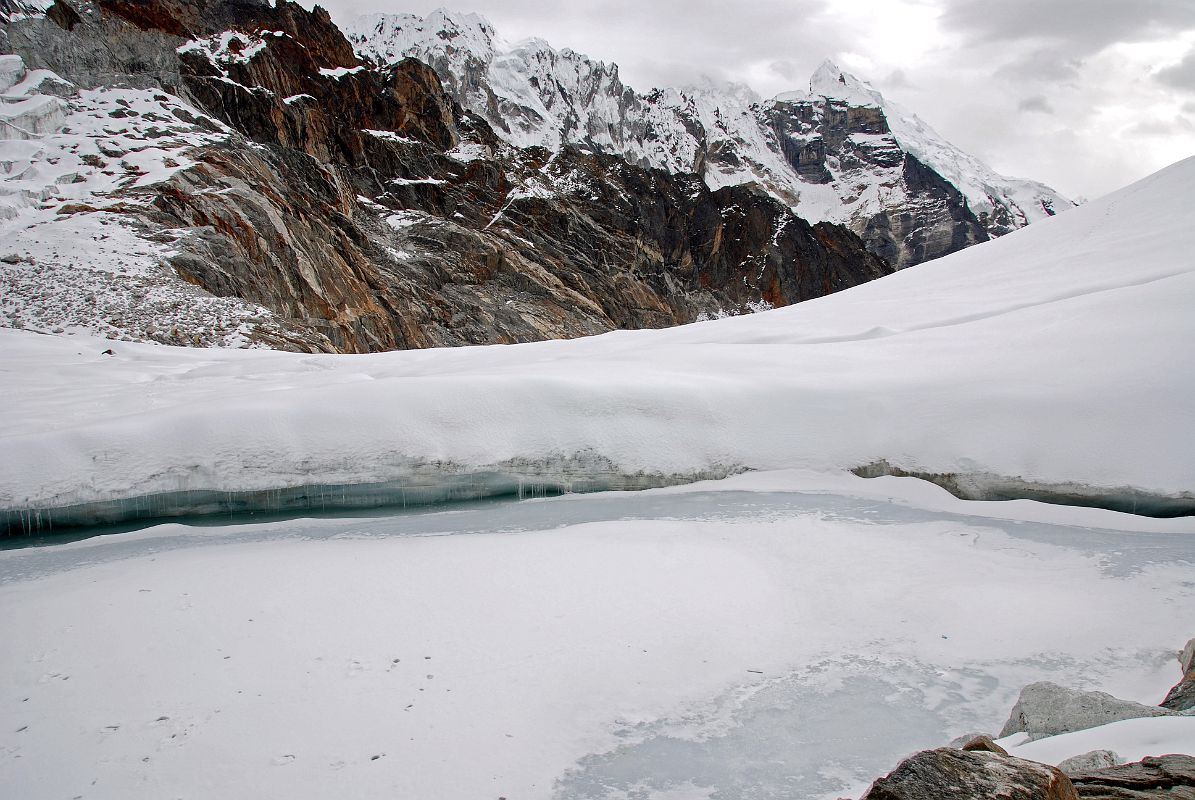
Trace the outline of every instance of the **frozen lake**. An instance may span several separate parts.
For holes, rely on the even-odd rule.
[[[1172,651],[1195,632],[1195,524],[1173,520],[1144,523],[1110,512],[1055,509],[1023,519],[982,517],[963,501],[919,502],[745,477],[683,489],[482,503],[445,510],[214,526],[173,525],[61,544],[0,552],[0,719],[0,794],[12,797],[349,796],[559,798],[757,798],[854,796],[906,754],[970,731],[996,732],[1024,683],[1045,679],[1156,704],[1177,677]]]

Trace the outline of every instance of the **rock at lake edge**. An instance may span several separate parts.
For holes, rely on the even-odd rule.
[[[1004,800],[1076,800],[1079,796],[1068,777],[1057,768],[1035,762],[990,752],[973,752],[947,748],[919,752],[900,763],[895,770],[873,783],[861,800],[925,800],[929,798],[949,798],[953,800],[990,800],[995,797]]]
[[[1039,682],[1025,686],[998,738],[1002,738],[1020,732],[1028,732],[1030,740],[1091,728],[1126,719],[1171,715],[1170,710],[1119,699],[1103,692],[1087,691],[1070,689],[1048,682]]]
[[[1195,637],[1188,641],[1179,655],[1179,661],[1184,674],[1189,673],[1195,666]]]
[[[1192,638],[1179,654],[1178,659],[1184,676],[1168,693],[1160,705],[1173,711],[1185,711],[1195,709],[1195,638]]]
[[[1166,798],[1170,800],[1189,800],[1195,797],[1195,756],[1172,754],[1156,757],[1147,757],[1138,762],[1101,769],[1073,773],[1070,777],[1079,797],[1092,800],[1131,800],[1151,798]]]
[[[995,742],[988,735],[978,735],[969,739],[962,745],[960,749],[971,752],[991,752],[1006,756],[1009,755],[1005,749]]]
[[[1058,768],[1069,775],[1076,773],[1102,769],[1119,765],[1123,762],[1119,755],[1110,750],[1095,750],[1065,759],[1057,764]]]

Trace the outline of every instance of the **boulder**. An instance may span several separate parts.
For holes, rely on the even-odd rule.
[[[1102,692],[1069,689],[1049,682],[1037,682],[1025,687],[999,735],[999,739],[1018,732],[1027,732],[1031,740],[1091,728],[1126,719],[1170,715],[1170,710],[1119,699]]]
[[[961,749],[965,751],[974,752],[993,752],[1005,756],[1009,755],[1005,749],[996,743],[988,735],[978,735],[970,739],[961,745]]]
[[[1177,712],[1182,711],[1195,710],[1195,670],[1190,670],[1183,679],[1170,690],[1161,704],[1162,708]]]
[[[889,775],[874,781],[862,800],[926,800],[930,799],[969,800],[1077,800],[1078,796],[1071,782],[1063,772],[1052,766],[991,752],[973,752],[947,748],[919,752],[902,762]]]
[[[951,740],[949,746],[955,748],[962,749],[965,744],[978,737],[983,736],[987,736],[987,734],[977,731],[966,733]]]
[[[1195,800],[1195,756],[1171,754],[1158,757],[1148,757],[1139,762],[1071,774],[1070,778],[1079,797],[1088,800],[1146,800],[1152,798],[1171,800]]]
[[[1065,759],[1058,764],[1058,768],[1069,775],[1076,773],[1101,769],[1118,765],[1124,761],[1116,753],[1110,750],[1095,750]]]

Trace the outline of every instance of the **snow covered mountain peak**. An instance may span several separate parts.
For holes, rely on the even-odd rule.
[[[822,97],[844,101],[852,105],[864,107],[869,106],[883,107],[884,101],[882,95],[866,82],[843,70],[832,60],[827,59],[820,64],[811,77],[809,85],[809,94],[814,97]]]
[[[417,48],[429,49],[435,47],[441,50],[466,53],[483,60],[492,58],[497,35],[491,23],[483,16],[473,13],[456,12],[441,8],[430,13],[425,17],[403,13],[394,14],[378,13],[363,15],[353,22],[352,29],[363,33],[368,30],[371,43],[390,45],[390,53],[398,53]]]
[[[1004,176],[973,155],[955,146],[914,113],[887,99],[868,82],[842,69],[828,58],[820,64],[811,77],[808,95],[798,92],[783,93],[773,98],[772,104],[816,103],[819,98],[844,102],[851,108],[874,108],[879,110],[886,126],[900,148],[944,178],[966,198],[970,211],[978,217],[989,235],[997,236],[1052,215],[1073,205],[1071,201],[1044,184]]]
[[[699,95],[730,99],[746,105],[757,104],[761,102],[761,97],[750,85],[740,82],[717,79],[707,75],[701,75],[696,79],[676,88],[676,91],[688,96]]]

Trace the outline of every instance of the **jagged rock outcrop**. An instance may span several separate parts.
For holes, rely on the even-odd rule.
[[[1191,639],[1179,654],[1179,661],[1183,675],[1182,679],[1170,690],[1161,704],[1162,707],[1175,711],[1195,710],[1195,639]]]
[[[1173,713],[1166,709],[1119,699],[1103,692],[1070,689],[1048,682],[1037,682],[1025,686],[1000,733],[1001,738],[1020,732],[1028,733],[1030,740],[1095,727],[1120,720],[1167,715]]]
[[[847,223],[862,236],[870,250],[900,268],[933,259],[989,239],[989,233],[969,208],[967,199],[958,189],[900,145],[889,126],[885,111],[879,106],[855,106],[831,96],[812,95],[779,97],[759,112],[769,123],[789,166],[806,181],[819,184],[837,184]],[[819,215],[832,217],[840,210],[822,207]],[[821,91],[834,91],[832,84]],[[867,187],[872,182],[884,188]]]
[[[491,24],[479,16],[438,10],[425,17],[406,14],[373,14],[345,22],[345,30],[360,53],[385,65],[413,55],[433,66],[454,98],[466,109],[487,120],[502,138],[518,146],[538,145],[554,150],[569,144],[585,151],[618,155],[631,163],[677,172],[697,172],[711,188],[755,182],[806,219],[844,223],[864,238],[871,250],[900,268],[928,260],[1015,229],[1068,207],[1072,203],[1041,184],[1007,178],[951,145],[918,118],[886,100],[867,85],[827,61],[813,76],[808,92],[791,92],[764,102],[745,87],[708,85],[639,94],[621,82],[617,67],[535,39],[504,48]]]
[[[1195,800],[1195,757],[1179,754],[1171,754],[1158,757],[1147,757],[1138,762],[1094,770],[1075,772],[1069,776],[1080,798],[1088,800]]]
[[[713,191],[694,176],[629,164],[621,158],[572,147],[515,149],[502,141],[484,120],[453,103],[432,68],[410,58],[378,66],[361,62],[324,11],[307,12],[294,3],[100,0],[55,6],[56,14],[15,19],[7,24],[11,46],[31,68],[55,71],[78,87],[62,129],[24,156],[21,179],[44,174],[42,163],[58,163],[60,174],[17,210],[23,224],[50,225],[61,239],[84,238],[97,220],[156,243],[135,256],[156,261],[140,270],[156,281],[171,273],[217,297],[250,304],[238,317],[253,329],[219,334],[240,343],[352,352],[443,345],[512,342],[598,333],[620,327],[661,327],[716,313],[808,300],[891,272],[855,235],[836,224],[809,224],[757,186],[729,186]],[[0,280],[27,287],[33,303],[63,255],[13,237],[12,268],[0,267]],[[131,314],[101,320],[110,335],[212,343],[212,330],[178,331],[170,323],[123,328]],[[49,303],[30,327],[53,325]]]
[[[971,752],[950,748],[921,751],[902,762],[892,772],[873,783],[861,800],[927,800],[931,798],[948,798],[955,800],[1078,800],[1075,788],[1065,774],[1055,767],[992,752]]]

